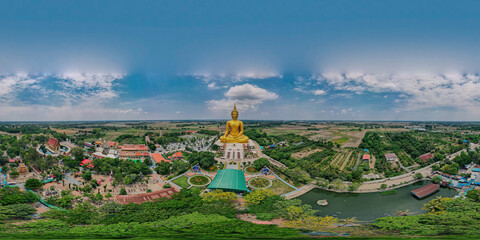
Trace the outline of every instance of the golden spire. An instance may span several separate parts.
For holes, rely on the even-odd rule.
[[[234,107],[232,111],[232,113],[235,112],[239,113],[238,112],[238,110],[236,108],[236,103],[234,103]]]

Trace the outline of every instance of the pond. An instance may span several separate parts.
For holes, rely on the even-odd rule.
[[[298,197],[305,204],[309,204],[316,210],[321,211],[317,214],[323,217],[327,215],[342,218],[355,217],[361,221],[372,221],[379,217],[394,216],[394,212],[398,210],[403,211],[408,210],[410,214],[419,214],[424,212],[422,209],[424,204],[438,196],[447,197],[452,197],[456,195],[457,191],[453,189],[442,188],[437,192],[425,199],[419,200],[411,196],[409,192],[430,183],[429,182],[419,182],[397,189],[395,194],[383,196],[379,193],[340,193],[332,192],[320,189],[314,189],[303,195]],[[328,200],[328,205],[324,207],[317,205],[316,201],[323,199]]]

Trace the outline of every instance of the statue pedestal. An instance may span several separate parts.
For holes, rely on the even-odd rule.
[[[246,145],[247,144],[239,143],[226,143],[225,146],[224,152],[224,156],[225,160],[240,160],[240,161],[244,159],[244,145]]]
[[[221,157],[215,159],[218,161],[226,163],[236,162],[241,165],[243,162],[252,162],[258,158],[254,143],[251,139],[248,143],[223,143],[219,140],[214,143],[220,147]]]

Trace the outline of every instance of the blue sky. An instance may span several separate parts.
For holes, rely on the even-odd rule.
[[[238,105],[241,119],[373,120],[478,120],[480,116],[480,14],[480,2],[476,1],[257,1],[35,1],[0,1],[0,121],[58,120],[227,119],[234,102]]]

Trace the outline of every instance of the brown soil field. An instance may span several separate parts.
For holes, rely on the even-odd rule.
[[[293,153],[292,153],[291,157],[295,158],[296,159],[300,159],[304,157],[306,157],[316,152],[319,152],[323,150],[321,149],[315,149],[307,151],[303,150],[299,152]]]
[[[69,128],[65,129],[61,129],[51,128],[52,130],[62,134],[69,135],[73,135],[79,131],[81,130],[79,129]],[[93,129],[80,129],[83,130],[91,131]]]

